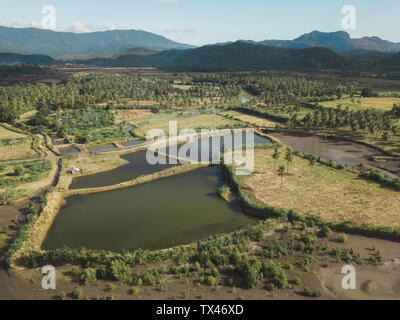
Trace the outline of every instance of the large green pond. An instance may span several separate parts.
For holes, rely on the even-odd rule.
[[[185,174],[130,188],[95,194],[74,196],[67,199],[67,205],[63,207],[56,217],[42,245],[43,249],[51,249],[60,248],[64,245],[74,248],[82,246],[92,249],[103,249],[117,251],[123,249],[132,250],[140,248],[145,249],[163,249],[176,245],[189,243],[198,239],[204,239],[213,234],[232,231],[255,221],[251,218],[244,215],[237,204],[228,204],[217,196],[218,187],[224,183],[218,166],[204,168]]]

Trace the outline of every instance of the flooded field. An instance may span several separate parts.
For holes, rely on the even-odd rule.
[[[285,144],[297,151],[320,156],[324,159],[348,165],[350,167],[357,166],[361,163],[368,167],[374,168],[386,171],[394,174],[400,176],[400,161],[381,161],[379,162],[371,160],[373,156],[384,156],[384,154],[375,148],[353,142],[322,138],[317,136],[286,133],[282,132],[274,132],[268,134],[280,140]]]

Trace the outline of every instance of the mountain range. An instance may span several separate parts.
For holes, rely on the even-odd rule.
[[[351,70],[400,70],[400,45],[374,37],[353,39],[345,32],[324,33],[317,31],[311,32],[291,41],[284,40],[242,41],[223,43],[198,47],[177,43],[160,36],[146,32],[133,30],[123,31],[109,31],[79,34],[57,32],[29,28],[19,29],[0,27],[0,53],[0,64],[58,65],[67,63],[106,67],[153,67],[173,71],[232,71],[255,70],[314,70],[318,69]],[[41,44],[40,39],[46,35],[48,39]],[[27,51],[32,54],[21,54]],[[54,54],[43,54],[50,51]]]
[[[129,51],[131,48],[140,47],[157,50],[182,49],[194,48],[192,46],[175,42],[163,37],[149,32],[138,30],[120,30],[85,33],[58,32],[33,28],[18,28],[0,27],[0,52],[9,52],[23,54],[42,54],[51,56],[56,58],[65,57],[73,57],[96,56],[119,54]]]
[[[270,46],[288,48],[294,48],[323,47],[328,48],[336,52],[341,53],[360,50],[375,51],[389,53],[395,53],[400,51],[400,43],[395,43],[384,40],[378,37],[365,37],[358,39],[352,39],[348,33],[343,31],[326,33],[318,31],[313,31],[313,32],[305,34],[293,40],[266,40],[256,43]]]

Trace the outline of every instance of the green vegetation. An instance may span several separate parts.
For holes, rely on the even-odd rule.
[[[36,181],[42,178],[52,169],[52,165],[51,161],[47,160],[37,160],[35,161],[13,162],[9,163],[5,163],[1,164],[0,177],[0,189],[3,188],[15,187],[24,183],[28,183]]]

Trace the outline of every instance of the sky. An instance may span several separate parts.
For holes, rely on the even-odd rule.
[[[327,32],[344,30],[342,21],[349,12],[342,14],[343,6],[352,5],[355,10],[355,22],[354,29],[345,29],[352,37],[377,36],[389,41],[400,42],[400,0],[394,0],[256,0],[90,0],[0,0],[0,25],[15,27],[43,27],[42,21],[49,12],[42,14],[42,7],[49,4],[55,8],[55,31],[84,32],[119,29],[130,29],[143,30],[159,34],[175,41],[197,45],[239,40],[294,39],[302,34],[316,30]]]

